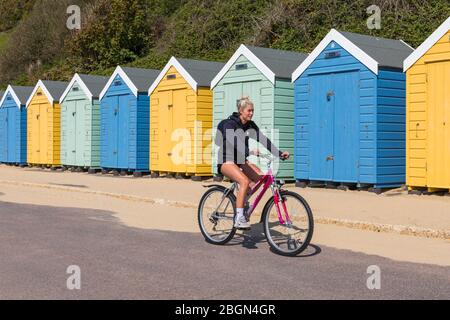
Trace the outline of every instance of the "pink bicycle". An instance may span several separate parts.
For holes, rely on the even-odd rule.
[[[259,221],[263,223],[265,236],[270,246],[276,253],[287,256],[293,256],[297,255],[307,248],[312,238],[314,225],[312,211],[305,199],[297,193],[281,189],[284,182],[276,179],[272,171],[273,156],[267,155],[259,155],[268,160],[268,172],[256,184],[252,189],[250,196],[256,193],[257,189],[263,187],[250,207],[247,202],[246,214],[247,222],[267,190],[271,188],[273,194],[264,207]],[[236,198],[234,192],[238,187],[237,183],[232,183],[229,188],[218,184],[206,185],[208,189],[201,198],[198,209],[198,220],[201,231],[207,242],[218,245],[223,245],[230,241],[235,235],[234,220],[236,212]]]

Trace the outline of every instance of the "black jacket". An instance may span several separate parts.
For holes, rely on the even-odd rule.
[[[215,144],[219,147],[218,154],[218,164],[221,164],[227,161],[231,161],[237,164],[244,164],[246,159],[249,155],[249,138],[254,139],[260,143],[275,156],[279,157],[282,153],[259,129],[257,125],[252,120],[243,125],[239,117],[239,113],[235,112],[229,117],[221,121],[218,125],[215,140]]]

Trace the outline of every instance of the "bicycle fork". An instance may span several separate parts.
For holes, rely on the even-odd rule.
[[[276,208],[278,216],[279,222],[283,225],[285,225],[290,226],[292,223],[290,219],[286,205],[285,199],[281,196],[278,188],[274,188],[274,201]],[[280,201],[284,213],[285,219],[283,219],[283,216],[281,212],[280,205]]]
[[[286,199],[281,196],[278,187],[274,192],[274,201],[277,211],[280,224],[290,227],[292,226],[292,223],[289,216],[288,211],[286,207]],[[289,249],[294,249],[298,247],[297,239],[293,239],[291,234],[289,234],[288,237],[287,241],[287,245]],[[280,207],[280,203],[281,201],[281,206],[283,209],[285,217],[285,221],[283,218]]]

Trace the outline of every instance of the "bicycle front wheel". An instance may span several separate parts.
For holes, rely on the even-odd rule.
[[[198,209],[198,221],[201,232],[207,242],[218,245],[222,245],[230,241],[233,237],[236,231],[234,227],[234,219],[236,211],[236,202],[233,194],[229,194],[225,197],[225,188],[216,187],[212,187],[204,194],[200,201]]]
[[[270,246],[276,253],[287,256],[296,256],[307,248],[312,238],[314,225],[312,211],[305,199],[298,194],[294,192],[282,190],[280,193],[281,199],[279,204],[280,210],[283,220],[286,220],[283,201],[291,223],[280,223],[275,203],[273,198],[270,199],[265,208],[264,217],[264,231],[268,242]]]

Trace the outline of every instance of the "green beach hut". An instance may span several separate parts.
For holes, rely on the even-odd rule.
[[[290,160],[280,163],[276,173],[278,177],[286,179],[293,179],[294,175],[294,86],[291,82],[291,76],[296,67],[307,58],[307,54],[295,52],[250,46],[242,44],[212,81],[211,86],[213,93],[213,132],[220,121],[228,117],[232,112],[236,111],[236,101],[243,96],[247,96],[254,102],[255,112],[253,120],[258,126],[281,150],[290,152],[291,156]],[[217,174],[217,146],[213,146],[212,169],[214,174]],[[263,160],[250,155],[249,160],[259,165],[263,171],[267,168]],[[250,149],[257,147],[256,143],[251,142]],[[261,145],[260,150],[264,150]]]
[[[108,77],[96,76],[80,74],[75,74],[69,85],[64,92],[60,99],[61,103],[61,163],[64,168],[83,169],[87,168],[91,172],[95,172],[95,170],[100,168],[100,107],[99,96],[101,91],[108,81]]]

